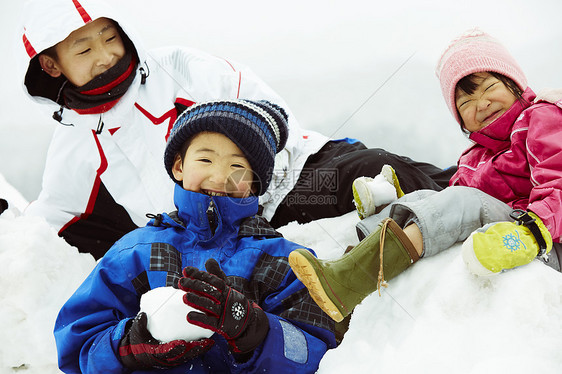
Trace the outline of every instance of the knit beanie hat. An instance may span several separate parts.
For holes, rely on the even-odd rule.
[[[478,29],[471,29],[453,40],[441,56],[436,68],[436,74],[440,82],[442,92],[447,105],[457,122],[462,123],[457,111],[455,100],[455,89],[458,82],[463,78],[471,74],[481,72],[495,72],[503,75],[511,79],[524,91],[527,87],[527,80],[519,65],[505,47],[496,39]]]
[[[164,154],[164,162],[167,172],[175,182],[179,183],[173,176],[172,169],[176,154],[178,154],[186,141],[200,132],[214,132],[223,134],[236,144],[244,154],[253,169],[254,175],[254,183],[257,189],[257,195],[263,194],[267,189],[271,180],[274,164],[275,155],[285,147],[288,135],[287,115],[283,108],[264,100],[257,101],[245,100],[226,100],[205,102],[193,105],[181,114],[176,120],[168,140]]]

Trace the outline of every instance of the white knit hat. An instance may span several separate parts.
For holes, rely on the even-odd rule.
[[[436,68],[436,74],[439,80],[445,101],[457,122],[462,123],[457,111],[455,100],[455,91],[457,83],[463,78],[471,74],[481,72],[495,72],[503,75],[511,79],[524,91],[527,87],[527,80],[519,65],[505,47],[496,39],[478,29],[471,29],[453,40],[441,56]]]

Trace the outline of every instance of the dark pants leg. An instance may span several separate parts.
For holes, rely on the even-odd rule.
[[[101,183],[95,202],[93,210],[89,215],[81,215],[79,220],[78,220],[59,233],[68,243],[78,248],[79,252],[90,253],[96,260],[101,258],[111,247],[120,238],[127,233],[137,228],[125,209],[115,201],[106,188],[103,183]]]
[[[319,152],[309,157],[294,188],[285,198],[277,209],[271,220],[272,227],[279,227],[293,221],[304,223],[323,218],[339,216],[354,210],[352,191],[352,183],[357,177],[366,176],[374,177],[380,172],[383,165],[388,164],[394,168],[398,177],[402,190],[406,193],[421,189],[430,189],[438,191],[446,187],[450,178],[456,170],[456,166],[445,170],[427,163],[416,162],[406,157],[393,154],[382,149],[368,149],[361,143],[350,144],[343,141],[336,142],[332,141],[327,143]]]

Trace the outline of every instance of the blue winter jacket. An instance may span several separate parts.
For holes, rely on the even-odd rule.
[[[216,333],[211,337],[216,343],[210,351],[186,364],[164,371],[156,368],[153,372],[181,373],[260,372],[314,372],[327,349],[335,347],[334,324],[311,299],[307,291],[291,270],[287,258],[289,253],[300,246],[283,238],[265,222],[256,217],[258,206],[257,198],[236,199],[227,197],[213,197],[184,190],[176,185],[174,198],[178,213],[159,215],[145,226],[127,234],[110,249],[83,283],[65,304],[59,313],[54,330],[58,352],[59,366],[65,373],[129,373],[119,360],[118,345],[124,334],[125,324],[138,313],[141,295],[154,288],[165,286],[176,286],[184,266],[194,266],[204,270],[207,259],[215,258],[227,276],[229,284],[260,305],[269,319],[270,329],[266,339],[255,351],[251,359],[242,364],[235,361],[224,338]]]

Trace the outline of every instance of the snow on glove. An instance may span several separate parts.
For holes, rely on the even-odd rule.
[[[462,256],[470,272],[480,276],[488,276],[496,274],[504,270],[527,264],[539,255],[544,255],[552,249],[552,237],[538,216],[533,213],[515,209],[511,215],[518,222],[500,222],[488,224],[474,231],[465,241],[462,246]]]
[[[179,281],[179,287],[186,292],[184,296],[184,302],[188,305],[203,312],[189,312],[187,318],[190,323],[215,331],[225,337],[235,353],[249,353],[259,346],[265,338],[269,330],[269,323],[264,311],[255,303],[250,301],[241,293],[227,285],[225,274],[215,259],[209,259],[205,265],[207,272],[198,269],[194,267],[187,267],[183,269],[183,276]]]
[[[147,313],[141,312],[133,319],[128,322],[125,330],[126,332],[119,344],[119,353],[122,364],[132,370],[156,368],[168,368],[177,366],[187,362],[207,352],[213,346],[214,341],[210,339],[203,339],[196,341],[175,340],[170,342],[162,342],[154,338],[147,329]]]

